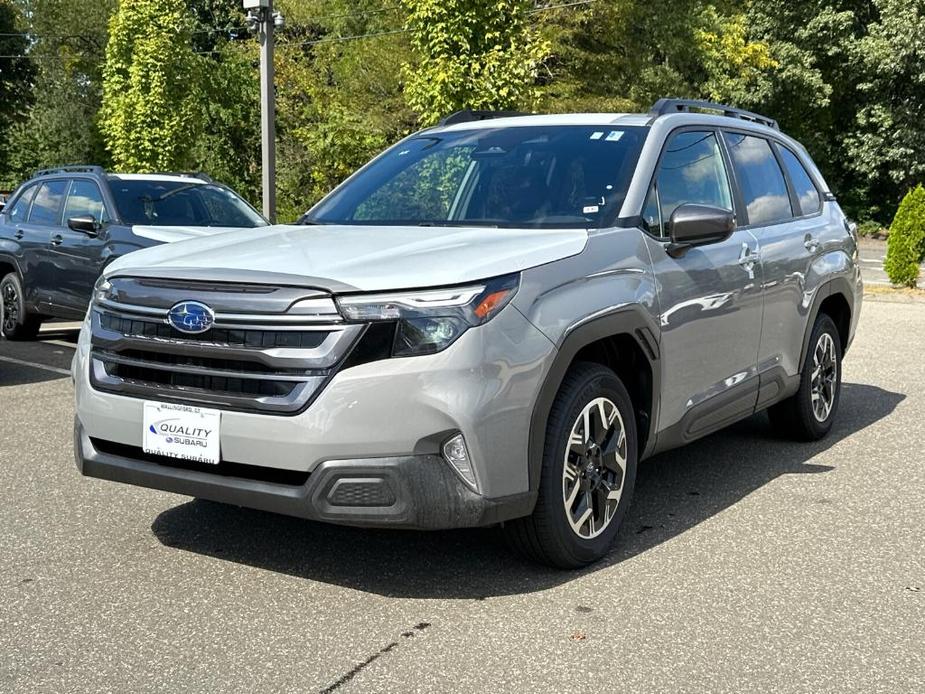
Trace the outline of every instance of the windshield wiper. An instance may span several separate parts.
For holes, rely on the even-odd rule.
[[[448,227],[475,227],[500,228],[499,222],[484,220],[460,220],[458,221],[430,221],[417,223],[417,226]]]

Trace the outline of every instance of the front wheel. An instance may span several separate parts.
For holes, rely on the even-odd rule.
[[[506,524],[504,532],[514,549],[534,560],[560,568],[577,568],[601,559],[610,548],[630,503],[637,468],[637,435],[632,405],[626,389],[614,372],[598,364],[580,362],[570,369],[556,397],[548,419],[537,504],[532,515]]]
[[[13,340],[32,340],[37,336],[41,325],[41,318],[26,311],[22,287],[18,277],[15,273],[9,273],[0,280],[0,333],[8,339]]]
[[[794,395],[769,409],[769,416],[775,429],[785,436],[805,441],[817,440],[825,436],[832,427],[840,398],[842,351],[838,330],[833,320],[826,314],[820,314],[815,322],[802,368],[799,390]]]

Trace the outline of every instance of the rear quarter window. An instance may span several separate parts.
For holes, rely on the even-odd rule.
[[[821,211],[821,197],[818,190],[804,166],[795,153],[786,147],[780,146],[779,149],[784,166],[786,168],[795,192],[799,201],[801,215],[810,215]]]
[[[36,190],[37,186],[33,184],[24,189],[17,197],[13,203],[6,210],[8,217],[10,223],[23,223],[27,219],[31,202]]]

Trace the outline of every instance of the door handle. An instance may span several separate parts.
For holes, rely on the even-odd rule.
[[[20,240],[25,236],[25,232],[21,229],[17,229],[14,235],[15,240]]]
[[[804,242],[804,246],[809,252],[813,253],[819,248],[820,242],[812,237],[807,237]]]
[[[757,252],[753,252],[747,244],[743,243],[738,263],[743,266],[753,266],[759,259],[759,255]]]
[[[64,240],[62,235],[58,234],[55,234],[51,239],[50,243],[54,246],[60,246],[63,241]]]

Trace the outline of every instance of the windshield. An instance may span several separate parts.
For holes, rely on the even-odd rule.
[[[528,227],[537,228],[605,226],[618,216],[647,128],[609,126],[521,126],[428,134],[423,133],[393,147],[309,211],[300,221],[311,224],[343,224]]]
[[[225,227],[253,228],[267,225],[267,221],[249,205],[229,189],[219,185],[179,180],[132,180],[110,179],[110,187],[123,223],[132,225]]]

